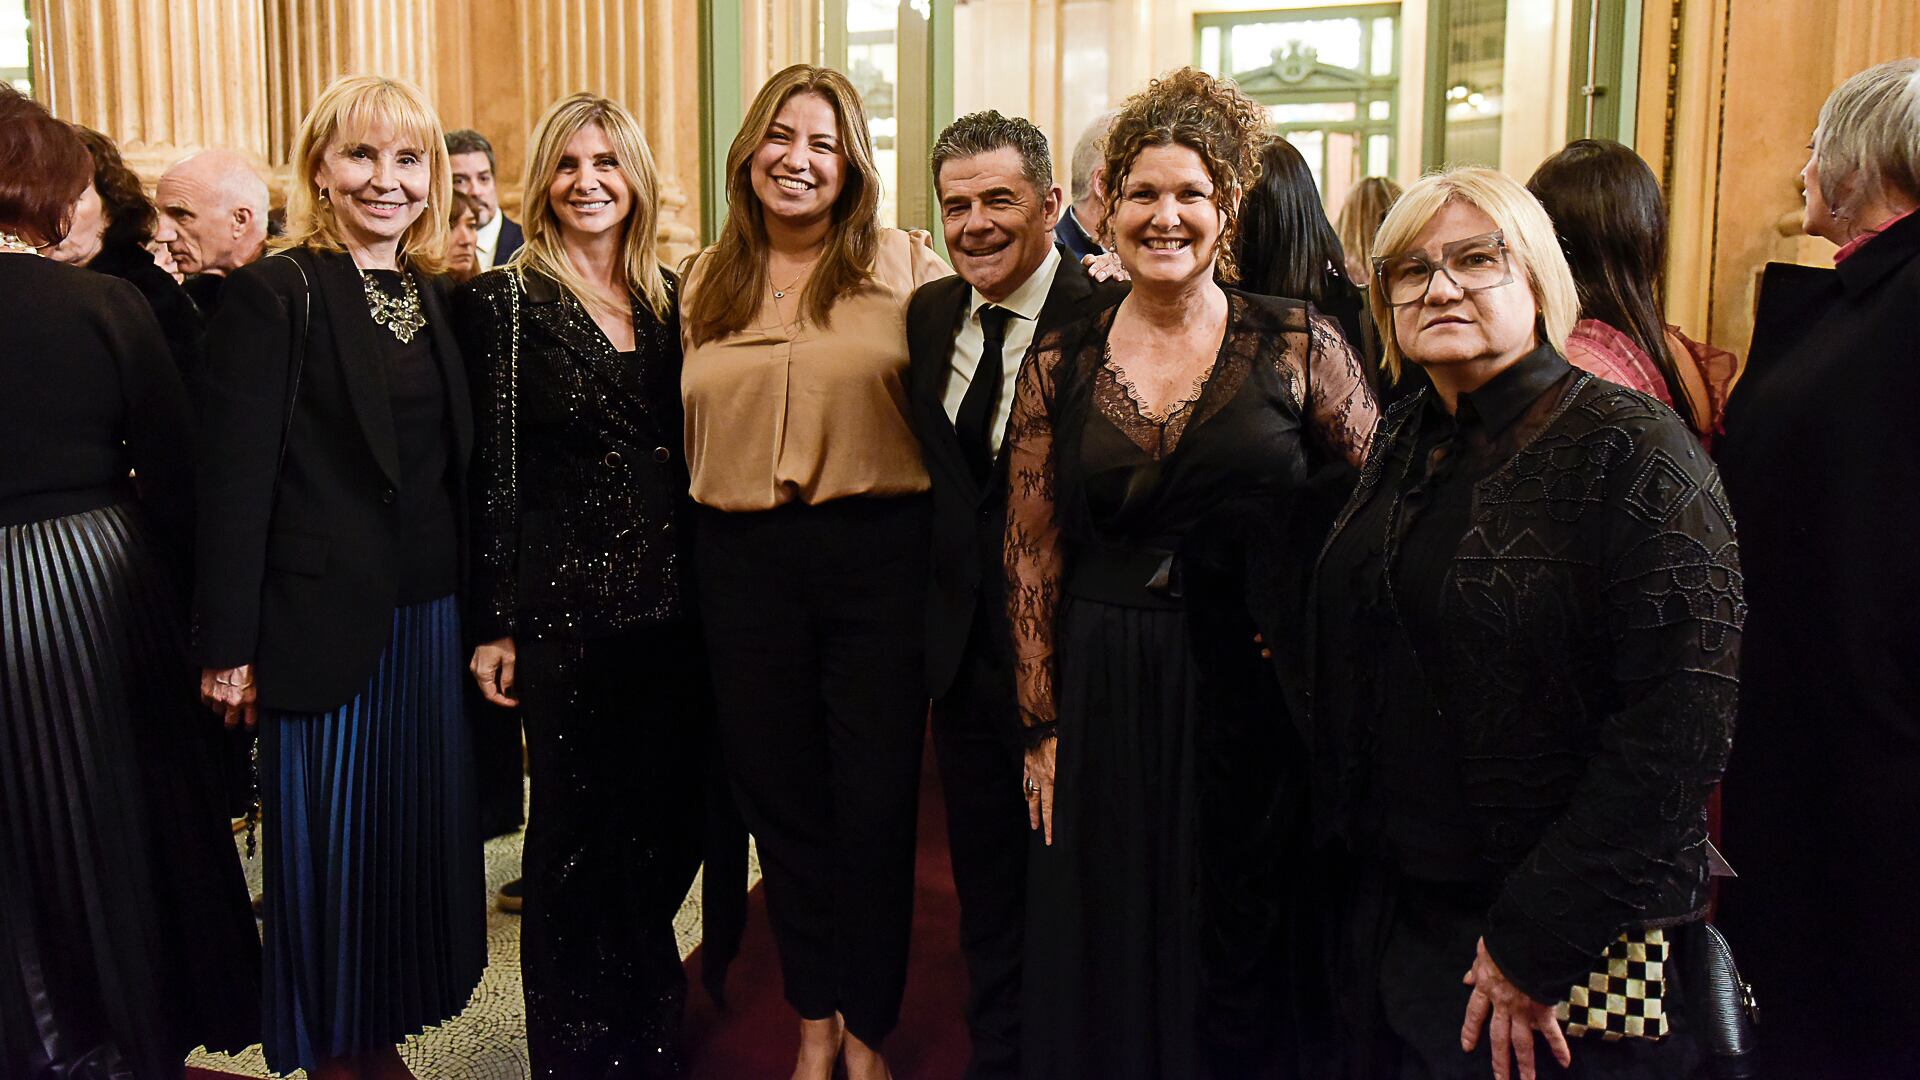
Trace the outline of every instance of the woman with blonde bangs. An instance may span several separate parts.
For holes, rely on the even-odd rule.
[[[1709,869],[1705,805],[1730,751],[1744,605],[1738,549],[1714,468],[1683,421],[1654,398],[1572,368],[1562,352],[1579,310],[1574,281],[1545,210],[1518,182],[1489,169],[1460,168],[1420,180],[1389,211],[1378,233],[1370,297],[1391,374],[1418,364],[1429,382],[1393,407],[1315,569],[1312,708],[1316,819],[1343,869],[1333,976],[1346,1077],[1462,1077],[1518,1077],[1690,1077],[1703,1062],[1701,980],[1678,977],[1705,912]],[[1633,1003],[1583,996],[1610,949],[1666,963],[1667,979],[1609,988]]]
[[[802,1018],[796,1078],[827,1078],[841,1055],[853,1080],[888,1076],[877,1047],[899,1018],[911,916],[917,787],[926,705],[922,654],[930,486],[907,415],[905,309],[915,287],[949,272],[925,244],[876,223],[880,186],[863,104],[840,72],[797,64],[773,76],[757,95],[728,153],[728,215],[718,243],[696,256],[687,275],[682,390],[687,415],[686,450],[700,527],[697,567],[725,757],[743,816],[758,841],[788,1000]]]
[[[456,297],[462,340],[473,370],[479,418],[471,621],[480,642],[470,667],[488,701],[520,709],[528,740],[532,792],[523,859],[524,903],[521,948],[530,1062],[538,1078],[680,1076],[680,1030],[687,990],[672,922],[699,865],[708,714],[705,662],[691,608],[687,556],[688,475],[682,455],[678,281],[656,261],[657,183],[654,162],[637,121],[616,101],[580,92],[551,106],[534,131],[525,187],[525,244],[507,265],[479,276]]]
[[[207,524],[199,530],[193,643],[203,668],[201,695],[232,724],[260,725],[260,797],[268,832],[265,842],[265,1056],[270,1069],[322,1078],[408,1076],[395,1044],[461,1011],[485,966],[483,876],[469,737],[461,698],[459,592],[473,414],[441,269],[452,187],[440,122],[422,93],[405,82],[351,75],[329,84],[302,123],[296,140],[288,232],[274,254],[233,274],[209,333],[198,481]]]

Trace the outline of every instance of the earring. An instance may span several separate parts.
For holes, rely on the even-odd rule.
[[[330,202],[330,197],[327,189],[321,188],[318,194],[318,198],[319,202],[326,204]]]

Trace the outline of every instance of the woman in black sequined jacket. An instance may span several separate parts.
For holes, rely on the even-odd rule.
[[[1709,876],[1704,806],[1730,752],[1743,598],[1737,546],[1716,470],[1683,423],[1655,399],[1572,369],[1557,349],[1574,319],[1573,285],[1544,212],[1516,182],[1488,170],[1462,169],[1424,180],[1404,195],[1382,227],[1371,299],[1394,367],[1403,357],[1421,365],[1434,384],[1402,400],[1384,420],[1358,486],[1323,551],[1314,581],[1312,723],[1317,821],[1348,867],[1335,973],[1349,1076],[1485,1077],[1511,1053],[1522,1076],[1689,1076],[1701,1061],[1683,985],[1669,977],[1662,1004],[1673,1029],[1662,1040],[1577,1038],[1579,1023],[1602,1025],[1571,994],[1623,934],[1678,967],[1689,924],[1703,917]],[[1604,1022],[1657,1034],[1651,1019]]]
[[[523,854],[524,912],[521,948],[531,1069],[536,1077],[677,1076],[685,983],[672,922],[700,862],[708,682],[687,592],[688,473],[682,455],[678,285],[654,257],[658,192],[653,163],[639,126],[622,105],[579,93],[552,106],[536,130],[526,186],[525,245],[508,266],[482,275],[459,292],[456,307],[466,354],[476,367],[477,444],[473,618],[476,641],[472,670],[488,700],[521,710],[529,749],[531,797]]]

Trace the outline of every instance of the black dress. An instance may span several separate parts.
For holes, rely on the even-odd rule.
[[[1047,335],[1036,345],[1020,375],[1009,433],[1011,464],[1007,569],[1025,723],[1059,722],[1053,846],[1033,841],[1024,1030],[1026,1070],[1032,1076],[1183,1077],[1207,1073],[1200,1026],[1203,977],[1196,802],[1196,677],[1172,554],[1193,524],[1226,499],[1287,489],[1304,481],[1314,455],[1359,461],[1375,415],[1359,364],[1333,325],[1298,303],[1230,292],[1227,324],[1215,363],[1192,396],[1161,418],[1147,414],[1106,357],[1112,309]]]
[[[1853,1004],[1904,999],[1920,961],[1920,933],[1909,901],[1920,874],[1920,852],[1910,840],[1920,820],[1920,573],[1911,538],[1920,530],[1920,446],[1911,433],[1920,369],[1913,314],[1920,309],[1920,214],[1896,222],[1830,270],[1774,264],[1764,276],[1749,365],[1732,393],[1716,453],[1739,526],[1752,606],[1742,670],[1739,736],[1726,779],[1722,818],[1728,858],[1742,876],[1722,889],[1720,922],[1766,1010],[1760,1053],[1783,1076],[1913,1076],[1920,1054],[1898,1011]]]
[[[198,705],[196,680],[186,661],[180,573],[191,532],[190,416],[185,395],[152,315],[132,286],[25,254],[0,254],[0,432],[0,707],[0,1076],[177,1076],[194,1046],[237,1051],[259,1038],[260,952],[240,868],[216,786],[219,722]]]

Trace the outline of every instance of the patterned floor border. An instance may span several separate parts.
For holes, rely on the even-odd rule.
[[[408,1041],[401,1049],[403,1059],[418,1076],[442,1080],[519,1080],[529,1075],[519,957],[519,917],[495,911],[488,905],[488,965],[469,1005],[459,1016]],[[519,876],[522,836],[517,833],[487,842],[485,849],[486,881],[489,898],[499,886]],[[188,1059],[187,1065],[246,1077],[265,1078],[276,1075],[268,1071],[259,1045],[237,1055],[197,1052]],[[701,924],[700,883],[697,877],[674,923],[683,959],[699,945]],[[250,888],[258,895],[261,876],[261,858],[246,861],[242,855]],[[750,852],[749,880],[752,885],[760,879],[757,855]],[[304,1079],[304,1070],[286,1075]]]

